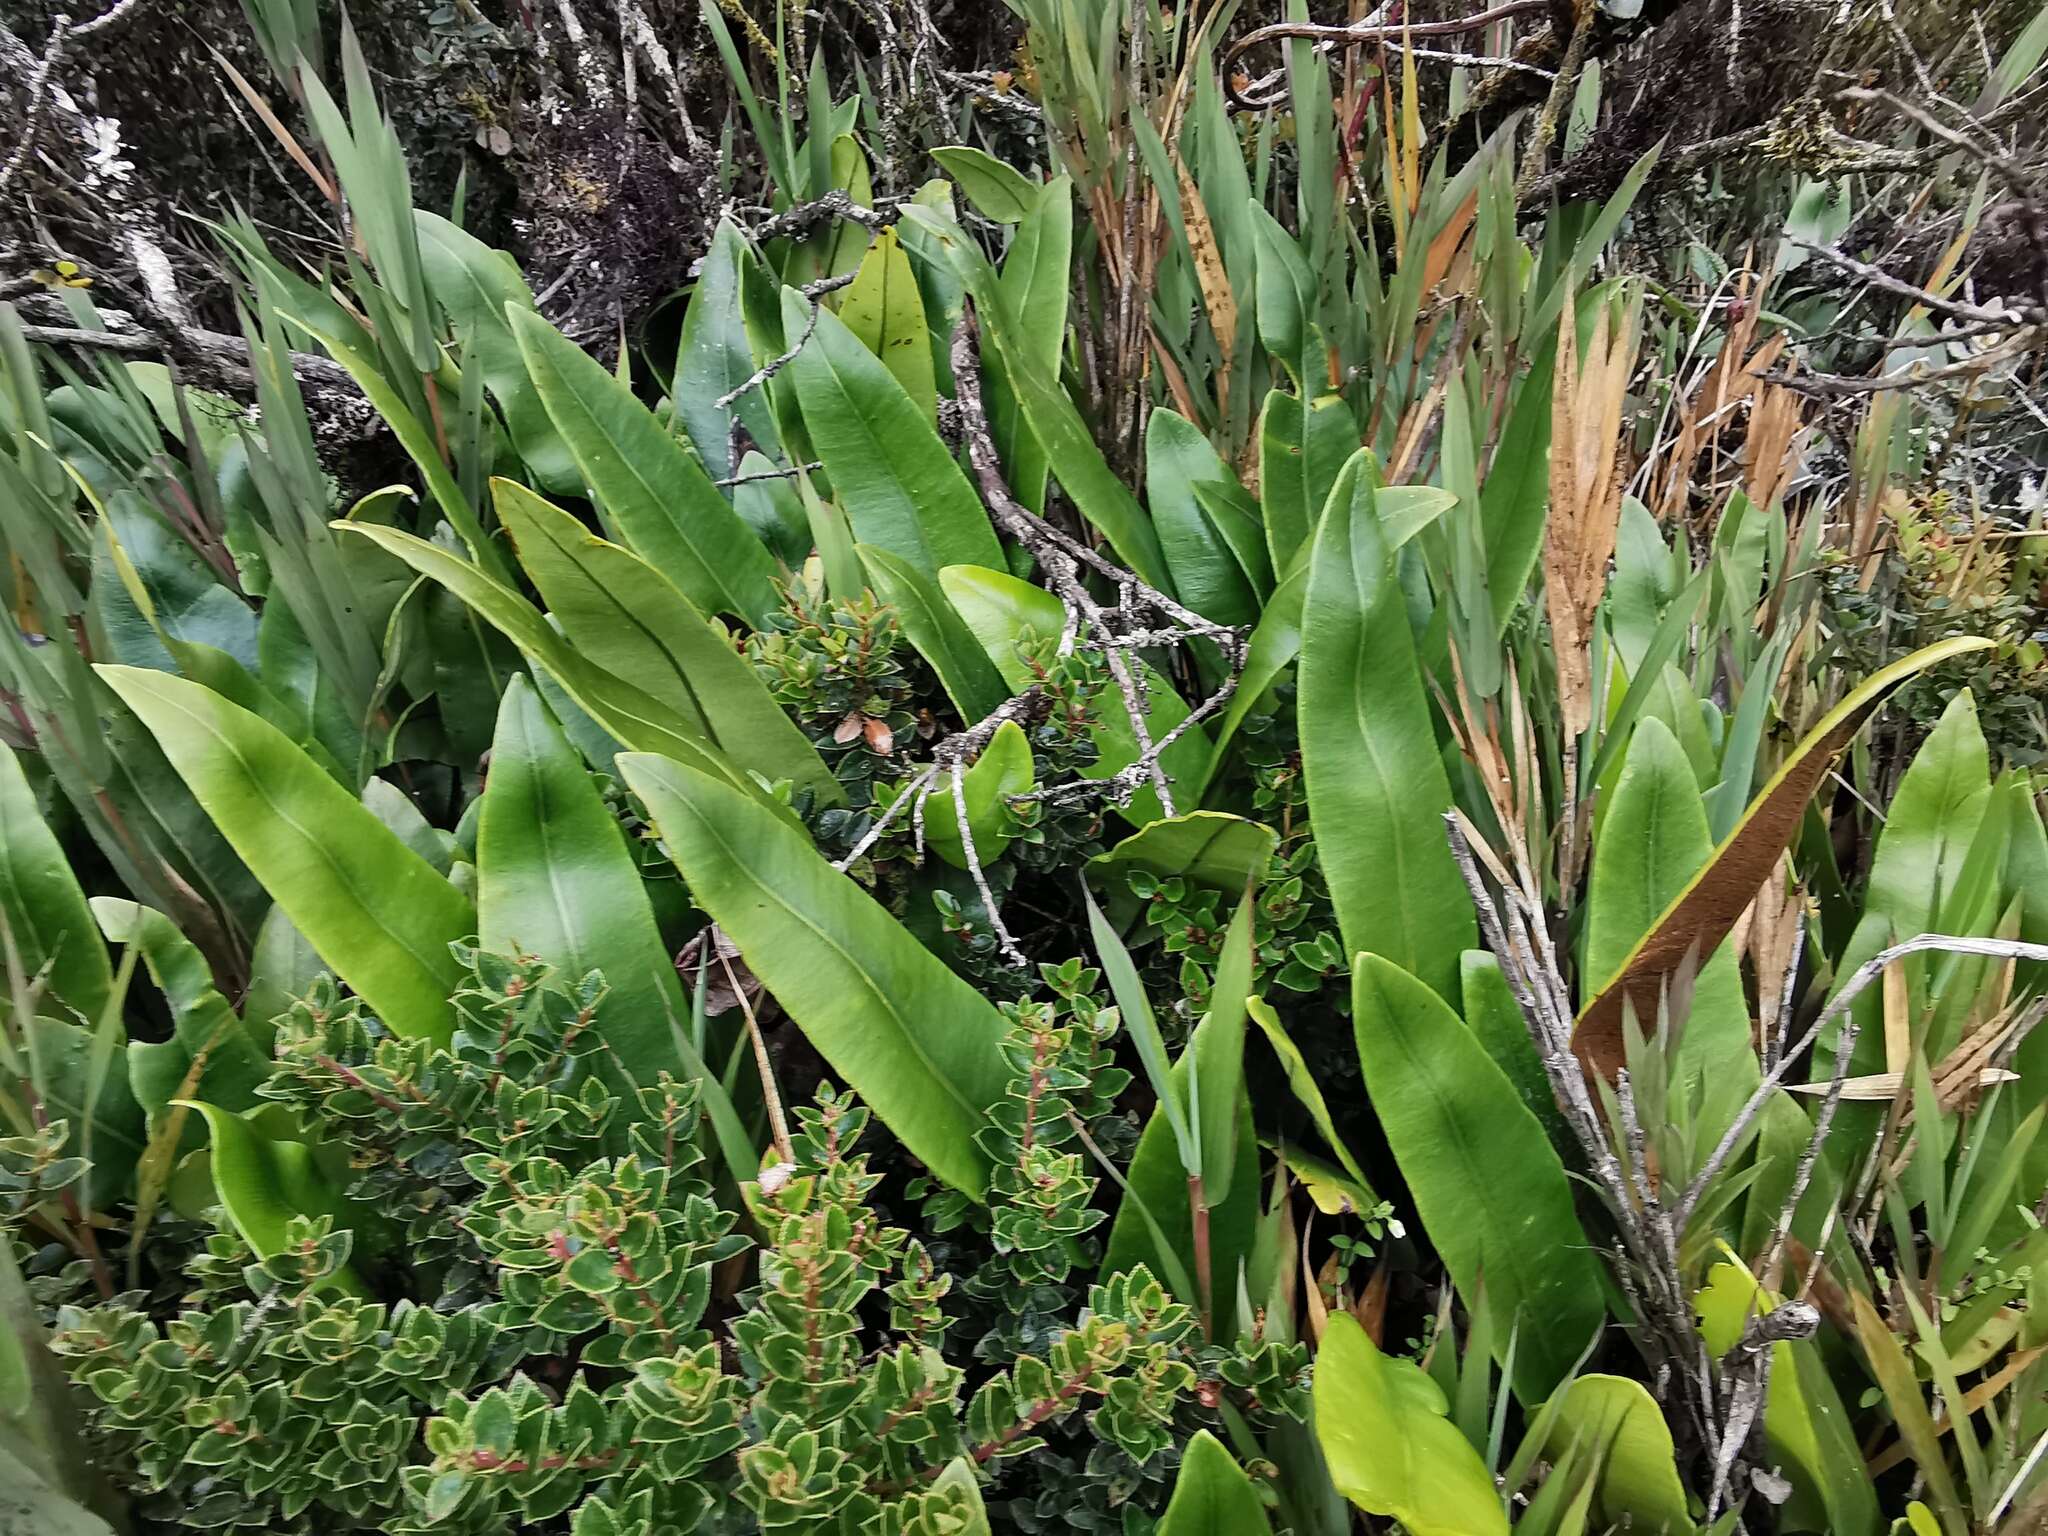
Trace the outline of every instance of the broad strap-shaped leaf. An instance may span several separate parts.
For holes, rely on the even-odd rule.
[[[1584,1008],[1574,1029],[1574,1050],[1585,1065],[1611,1078],[1625,1059],[1623,1030],[1624,1000],[1632,1003],[1639,1019],[1654,1019],[1660,992],[1691,953],[1709,954],[1728,934],[1796,832],[1810,798],[1842,750],[1888,695],[1906,680],[1951,657],[1991,646],[1985,639],[1960,635],[1928,646],[1873,674],[1814,726],[1749,805],[1732,834],[1720,844],[1699,874],[1678,894]]]
[[[1474,949],[1461,955],[1461,994],[1463,1019],[1491,1060],[1502,1069],[1522,1101],[1550,1133],[1555,1145],[1569,1145],[1569,1134],[1521,1009],[1503,974],[1497,957],[1487,951]]]
[[[1587,900],[1584,965],[1588,976],[1605,976],[1613,973],[1657,917],[1698,872],[1712,850],[1697,780],[1672,732],[1654,716],[1638,723],[1596,836]],[[1736,956],[1726,941],[1695,959],[1697,969],[1687,1014],[1670,1022],[1682,1032],[1673,1058],[1683,1080],[1704,1083],[1709,1098],[1731,1116],[1756,1084],[1758,1073],[1748,1009]],[[1654,1006],[1636,1019],[1640,1029],[1654,1033],[1658,1018]],[[1727,1121],[1710,1113],[1708,1134],[1717,1136]]]
[[[961,188],[977,212],[996,223],[1013,224],[1025,218],[1036,205],[1042,188],[1010,165],[977,148],[961,145],[933,148],[931,156]]]
[[[1316,1430],[1332,1481],[1347,1498],[1367,1512],[1394,1517],[1413,1536],[1508,1536],[1509,1526],[1493,1482],[1475,1451],[1449,1419],[1442,1389],[1412,1361],[1383,1354],[1348,1311],[1333,1314],[1321,1340],[1313,1384]]]
[[[447,550],[399,530],[354,523],[336,523],[337,527],[365,536],[443,586],[507,637],[532,664],[547,671],[600,728],[633,750],[660,752],[721,776],[750,793],[761,794],[760,786],[709,743],[689,720],[638,687],[584,657],[561,638],[542,615],[518,593]]]
[[[1205,1429],[1195,1433],[1184,1452],[1168,1507],[1156,1530],[1156,1536],[1270,1536],[1271,1524],[1251,1479],[1218,1440]]]
[[[1038,375],[1057,380],[1064,351],[1071,286],[1074,203],[1072,183],[1063,176],[1045,185],[1012,236],[995,284],[1009,329]],[[1010,488],[1022,504],[1040,513],[1045,507],[1048,470],[1047,454],[1032,427],[998,351],[993,354],[986,380],[990,427]]]
[[[920,943],[850,878],[831,868],[803,833],[725,783],[671,760],[646,754],[624,754],[617,761],[627,783],[641,799],[696,901],[740,949],[749,966],[830,1065],[939,1179],[979,1199],[987,1188],[988,1158],[975,1139],[989,1109],[1005,1092],[1008,1073],[997,1046],[1005,1027],[995,1008]]]
[[[1348,406],[1340,395],[1326,394],[1305,402],[1299,396],[1276,390],[1267,395],[1260,425],[1260,490],[1267,540],[1275,574],[1287,572],[1298,549],[1310,541],[1324,512],[1331,490],[1359,448],[1358,428]]]
[[[1095,869],[1139,868],[1165,878],[1181,877],[1229,891],[1242,890],[1248,880],[1263,878],[1279,836],[1263,824],[1224,812],[1196,811],[1151,823],[1089,861]]]
[[[1593,1506],[1598,1521],[1653,1536],[1690,1536],[1694,1529],[1676,1464],[1674,1443],[1663,1410],[1641,1383],[1627,1377],[1593,1374],[1576,1377],[1547,1407],[1548,1433],[1546,1455],[1554,1463],[1577,1443],[1581,1454],[1600,1456]]]
[[[144,669],[100,665],[96,671],[143,721],[219,831],[330,966],[396,1033],[448,1040],[455,1015],[449,999],[462,973],[448,946],[473,934],[476,920],[469,902],[275,727],[195,683]]]
[[[44,994],[57,1006],[88,1022],[98,1022],[112,986],[112,970],[100,932],[62,848],[42,818],[34,794],[13,751],[0,742],[0,901],[26,984],[48,965]]]
[[[662,1070],[681,1071],[670,1023],[688,1018],[689,1006],[661,938],[631,851],[581,759],[526,678],[514,677],[501,704],[478,832],[477,910],[481,944],[492,950],[519,949],[549,962],[571,984],[592,969],[601,971],[610,987],[596,1019],[622,1075],[646,1085]]]
[[[775,607],[774,561],[695,460],[612,373],[537,315],[511,308],[507,312],[527,368],[554,425],[574,455],[606,521],[618,539],[664,573],[706,613],[731,613],[758,627]]]
[[[1217,624],[1242,625],[1256,621],[1259,600],[1230,545],[1196,497],[1197,485],[1233,483],[1228,470],[1199,428],[1175,412],[1162,406],[1151,413],[1146,428],[1145,490],[1147,503],[1167,566],[1182,602]]]
[[[699,270],[683,323],[671,395],[677,419],[715,480],[747,467],[731,465],[733,419],[737,416],[755,442],[772,446],[776,441],[774,418],[763,389],[749,389],[729,406],[721,408],[716,402],[741,386],[756,370],[744,320],[742,286],[748,276],[758,276],[758,260],[737,224],[722,216]]]
[[[810,337],[787,366],[813,446],[860,543],[879,546],[931,576],[948,564],[1001,565],[1001,546],[977,493],[928,418],[878,358],[828,309],[819,309]],[[813,303],[792,291],[784,291],[784,330],[794,341],[812,324]]]
[[[697,728],[708,746],[771,781],[786,779],[834,804],[844,797],[828,766],[737,651],[729,635],[662,574],[632,552],[591,534],[579,521],[514,482],[493,480],[496,508],[525,568],[567,639],[578,653],[620,678],[633,681]]]
[[[440,215],[422,209],[412,212],[427,289],[445,312],[461,345],[463,367],[480,369],[485,385],[501,411],[512,446],[540,488],[556,494],[580,494],[583,481],[577,462],[556,430],[530,378],[507,318],[507,307],[538,312],[530,290],[511,255],[487,245]]]
[[[942,592],[936,580],[890,551],[862,543],[854,548],[870,589],[896,611],[905,635],[933,669],[951,701],[966,721],[980,720],[1001,706],[1009,692],[983,647]]]
[[[1346,465],[1316,539],[1304,600],[1297,700],[1308,803],[1346,952],[1383,954],[1418,976],[1445,998],[1455,997],[1460,952],[1477,944],[1475,919],[1440,820],[1452,801],[1416,656],[1403,593],[1395,577],[1375,507],[1368,455],[1362,451]]]
[[[894,229],[884,228],[869,247],[840,306],[839,316],[849,330],[877,357],[927,419],[935,419],[937,398],[932,351],[921,296],[908,258]]]
[[[1019,656],[1018,645],[1028,635],[1056,639],[1064,625],[1064,609],[1056,595],[1002,572],[978,567],[950,567],[940,573],[940,586],[1010,688],[1020,692],[1034,681],[1031,671]],[[1113,690],[1099,704],[1091,730],[1099,755],[1083,776],[1105,779],[1138,760],[1140,755],[1128,715]],[[1177,802],[1198,803],[1213,753],[1199,724],[1183,733],[1160,757]],[[1188,715],[1188,708],[1170,682],[1142,663],[1148,694],[1147,726],[1152,742],[1159,742]],[[1139,829],[1159,819],[1163,811],[1154,787],[1143,783],[1119,813]]]
[[[1216,729],[1216,756],[1209,780],[1214,784],[1227,747],[1245,718],[1254,712],[1267,689],[1298,658],[1302,609],[1308,578],[1309,545],[1297,547],[1288,570],[1267,598],[1249,641],[1239,682]],[[1375,503],[1390,557],[1455,505],[1455,496],[1436,487],[1407,486],[1376,489]]]
[[[1503,1352],[1514,1337],[1513,1387],[1525,1405],[1543,1400],[1568,1373],[1606,1316],[1600,1274],[1578,1223],[1564,1167],[1540,1126],[1504,1075],[1436,992],[1383,957],[1361,952],[1354,962],[1354,1025],[1363,1075],[1373,1105],[1424,1224],[1468,1307],[1490,1311],[1496,1349]]]

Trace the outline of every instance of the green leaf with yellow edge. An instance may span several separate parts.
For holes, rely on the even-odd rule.
[[[1349,1312],[1332,1314],[1319,1347],[1313,1385],[1316,1430],[1332,1480],[1344,1495],[1365,1512],[1397,1519],[1410,1536],[1508,1536],[1509,1526],[1493,1481],[1477,1454],[1448,1417],[1442,1389],[1412,1361],[1383,1354]]]
[[[732,613],[758,627],[776,606],[774,560],[692,455],[655,418],[626,385],[537,314],[510,307],[507,314],[522,357],[555,428],[576,459],[609,528],[627,546],[665,574],[705,613]]]
[[[1251,1479],[1216,1438],[1204,1429],[1193,1435],[1184,1452],[1167,1510],[1156,1529],[1156,1536],[1270,1536],[1271,1524]]]
[[[999,1044],[1006,1026],[996,1008],[920,943],[859,885],[824,861],[806,833],[713,776],[660,756],[629,752],[616,760],[628,786],[639,796],[697,903],[739,947],[749,966],[825,1060],[939,1179],[978,1199],[986,1191],[989,1158],[975,1137],[1009,1081]]]
[[[1629,1378],[1598,1374],[1578,1376],[1549,1404],[1546,1454],[1554,1463],[1575,1440],[1603,1449],[1593,1505],[1600,1520],[1651,1536],[1689,1536],[1694,1527],[1676,1465],[1674,1443],[1662,1410],[1643,1385]]]
[[[512,481],[492,481],[496,508],[525,568],[566,638],[578,653],[619,677],[639,685],[696,728],[707,745],[772,782],[785,779],[835,805],[845,797],[827,765],[734,646],[732,638],[662,574],[631,551],[593,535],[578,520]]]
[[[933,359],[922,302],[916,278],[894,228],[884,228],[866,251],[840,306],[839,316],[846,326],[881,362],[927,419],[936,419],[937,394]]]
[[[455,1024],[450,997],[463,975],[448,946],[475,933],[475,915],[470,902],[275,727],[195,683],[150,670],[102,665],[95,670],[143,721],[223,836],[326,961],[395,1033],[447,1041]]]
[[[1092,869],[1139,868],[1163,878],[1182,877],[1203,885],[1234,891],[1265,875],[1279,836],[1263,824],[1225,812],[1195,811],[1150,823],[1089,861]]]
[[[956,803],[953,781],[947,772],[938,775],[924,809],[924,841],[938,856],[956,868],[968,868],[966,850],[958,827],[963,806],[977,861],[985,865],[1002,856],[1015,837],[1015,822],[1006,798],[1030,793],[1035,783],[1034,763],[1027,736],[1013,720],[1000,724],[975,762],[960,773],[960,803]]]
[[[1674,899],[1582,1011],[1574,1030],[1574,1049],[1583,1063],[1611,1078],[1624,1061],[1624,1003],[1632,1003],[1638,1019],[1654,1019],[1661,992],[1691,954],[1710,954],[1724,940],[1798,829],[1807,803],[1839,754],[1889,694],[1908,679],[1950,658],[1992,646],[1988,639],[1960,635],[1917,651],[1867,678],[1812,729],[1749,805],[1732,833],[1715,850],[1705,866]]]
[[[351,1213],[342,1193],[321,1173],[310,1147],[296,1140],[274,1140],[247,1118],[206,1102],[179,1101],[183,1106],[200,1112],[209,1130],[213,1187],[233,1226],[260,1258],[271,1258],[285,1250],[288,1225],[294,1216],[333,1217],[337,1228],[349,1227]],[[345,1264],[323,1284],[351,1296],[368,1297],[371,1291],[354,1268]]]

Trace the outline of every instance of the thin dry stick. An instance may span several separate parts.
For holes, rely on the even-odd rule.
[[[1139,752],[1135,761],[1109,777],[1036,791],[1031,798],[1056,801],[1105,792],[1124,804],[1140,785],[1150,781],[1165,816],[1175,815],[1172,785],[1163,765],[1163,753],[1186,732],[1222,708],[1236,689],[1247,640],[1242,631],[1206,620],[1019,504],[1007,486],[984,409],[980,385],[976,312],[969,299],[953,338],[952,359],[963,439],[993,521],[1033,555],[1068,615],[1060,646],[1063,655],[1077,645],[1100,650],[1126,711]],[[1150,731],[1148,689],[1132,657],[1142,649],[1185,642],[1198,637],[1214,642],[1227,664],[1216,690],[1156,742]],[[1089,591],[1082,574],[1084,567],[1110,582],[1118,594],[1114,604],[1103,604]],[[1154,614],[1165,623],[1146,623]]]
[[[728,987],[733,993],[742,1011],[751,1041],[771,1130],[771,1137],[781,1163],[791,1165],[795,1163],[793,1148],[774,1076],[772,1061],[756,1015],[743,988],[736,979],[728,959],[714,934],[710,941],[724,973]]]

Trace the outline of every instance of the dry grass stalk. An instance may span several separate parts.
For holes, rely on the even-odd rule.
[[[1606,589],[1608,567],[1614,551],[1623,489],[1628,477],[1621,450],[1622,414],[1637,341],[1638,304],[1625,300],[1615,325],[1615,305],[1601,304],[1581,367],[1575,302],[1568,292],[1560,323],[1552,417],[1550,505],[1542,555],[1546,607],[1552,631],[1563,731],[1565,805],[1561,816],[1560,883],[1566,890],[1575,885],[1581,853],[1576,798],[1578,741],[1591,725],[1594,692],[1591,654],[1594,623]]]

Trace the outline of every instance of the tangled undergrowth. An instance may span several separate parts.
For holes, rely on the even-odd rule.
[[[1363,9],[1021,0],[986,16],[914,0],[362,8],[250,0],[230,20],[125,0],[93,16],[0,23],[22,132],[0,161],[0,739],[0,1532],[650,1536],[1737,1533],[2018,1536],[2048,1528],[2048,844],[2043,805],[2048,10],[1675,3]],[[222,109],[179,151],[118,114],[220,85]]]

